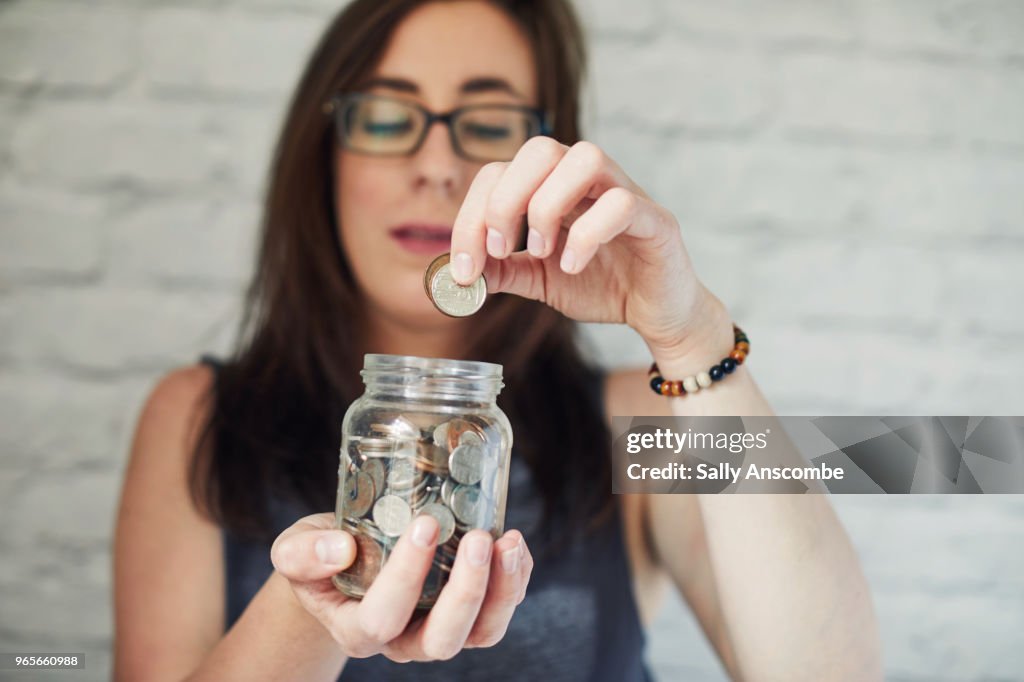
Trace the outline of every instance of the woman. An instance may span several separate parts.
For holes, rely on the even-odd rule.
[[[608,416],[616,414],[771,414],[745,368],[697,395],[674,399],[651,393],[643,369],[599,375],[580,358],[571,320],[628,323],[644,339],[665,378],[683,378],[713,365],[733,346],[731,319],[721,302],[700,283],[688,259],[678,223],[595,145],[579,141],[576,107],[584,54],[575,17],[564,2],[356,0],[330,25],[305,70],[284,122],[269,179],[259,262],[250,295],[245,339],[232,359],[174,371],[156,386],[140,418],[125,482],[116,538],[116,674],[119,679],[395,679],[646,679],[641,657],[642,624],[651,620],[663,582],[671,581],[685,597],[733,679],[878,679],[877,638],[870,600],[853,552],[824,495],[610,496]],[[503,363],[506,387],[499,400],[516,432],[507,532],[494,542],[483,530],[466,534],[442,597],[424,620],[410,618],[437,539],[437,523],[425,516],[413,522],[362,602],[344,598],[328,578],[353,562],[354,540],[332,527],[339,424],[348,404],[362,393],[359,371],[366,352],[482,360]],[[422,293],[423,270],[437,253],[450,250],[456,279],[465,285],[484,273],[491,296],[479,314],[460,320],[440,315]]]

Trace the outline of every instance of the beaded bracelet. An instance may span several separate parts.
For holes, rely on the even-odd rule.
[[[735,345],[729,355],[707,371],[679,380],[666,380],[661,376],[656,363],[653,363],[649,371],[650,386],[655,393],[666,396],[682,396],[688,393],[696,393],[699,389],[709,387],[712,383],[723,379],[725,375],[733,372],[738,365],[742,365],[750,351],[750,343],[746,334],[734,322],[733,326]]]

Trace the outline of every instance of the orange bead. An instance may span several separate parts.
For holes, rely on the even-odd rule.
[[[748,342],[742,342],[742,341],[736,344],[735,350],[739,350],[745,353],[749,353],[750,347]]]
[[[671,394],[674,396],[679,396],[683,394],[682,389],[681,382],[677,381],[672,382]]]
[[[666,396],[670,395],[671,386],[672,382],[667,380],[662,383],[660,388],[661,394]]]
[[[733,350],[729,355],[729,357],[736,361],[736,365],[742,365],[746,357],[746,353],[740,350]]]

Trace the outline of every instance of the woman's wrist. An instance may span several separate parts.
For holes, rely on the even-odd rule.
[[[645,341],[662,376],[670,380],[678,380],[704,372],[727,356],[735,345],[733,322],[725,305],[709,291],[705,290],[691,325],[686,329],[680,330],[674,340],[655,343],[647,339]]]
[[[288,580],[274,570],[234,625],[189,680],[224,679],[259,679],[335,680],[347,659],[335,640],[322,624],[300,604]]]

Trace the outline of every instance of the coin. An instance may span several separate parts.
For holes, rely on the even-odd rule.
[[[383,562],[383,553],[381,545],[370,536],[361,533],[357,533],[353,536],[357,546],[356,556],[354,562],[346,572],[358,578],[365,588],[369,586],[379,573]]]
[[[472,445],[481,446],[485,443],[482,435],[474,431],[470,430],[462,433],[459,439],[460,444],[465,445]]]
[[[361,470],[371,477],[373,481],[375,491],[379,492],[383,490],[386,478],[386,468],[383,460],[376,458],[368,459],[362,465]]]
[[[413,487],[417,482],[417,470],[414,461],[410,459],[393,459],[390,463],[390,469],[387,475],[387,484],[389,488],[400,489],[407,489]]]
[[[440,495],[444,503],[450,507],[451,507],[451,497],[453,491],[457,485],[452,479],[446,478],[443,482],[440,491]]]
[[[419,446],[416,461],[417,468],[429,473],[441,475],[446,475],[448,468],[448,457],[446,451],[439,447],[427,442],[421,442]]]
[[[373,479],[366,473],[360,471],[346,476],[343,487],[344,508],[347,515],[355,517],[361,517],[365,515],[372,505],[376,495]]]
[[[363,458],[374,457],[386,457],[391,456],[395,449],[394,443],[390,438],[374,437],[362,437],[357,444],[358,451]]]
[[[486,298],[486,281],[482,275],[468,286],[459,285],[452,276],[450,269],[450,252],[436,257],[427,268],[424,278],[424,287],[428,297],[439,311],[451,317],[465,317],[473,314],[481,308]]]
[[[448,467],[452,478],[460,483],[472,485],[480,482],[482,475],[482,458],[484,454],[481,448],[469,444],[457,446],[451,453],[448,463]]]
[[[373,507],[373,518],[382,533],[390,537],[397,537],[401,535],[410,521],[412,516],[408,503],[395,495],[385,495],[378,499]]]
[[[451,509],[457,519],[464,524],[471,526],[475,526],[478,517],[481,500],[479,488],[475,486],[463,485],[459,485],[452,491],[451,498]]]
[[[448,437],[447,433],[448,425],[447,421],[439,424],[435,427],[432,433],[434,443],[437,447],[444,448],[448,448]]]
[[[470,439],[477,438],[483,443],[483,431],[479,426],[465,419],[456,418],[449,421],[446,427],[445,432],[447,439],[447,448],[450,453],[463,442],[462,440],[466,433],[472,433],[475,435],[469,437]]]
[[[441,545],[448,541],[454,532],[455,528],[455,519],[450,510],[445,506],[441,504],[431,503],[423,506],[419,511],[417,516],[425,514],[429,515],[435,518],[439,525],[439,533],[437,544]]]

